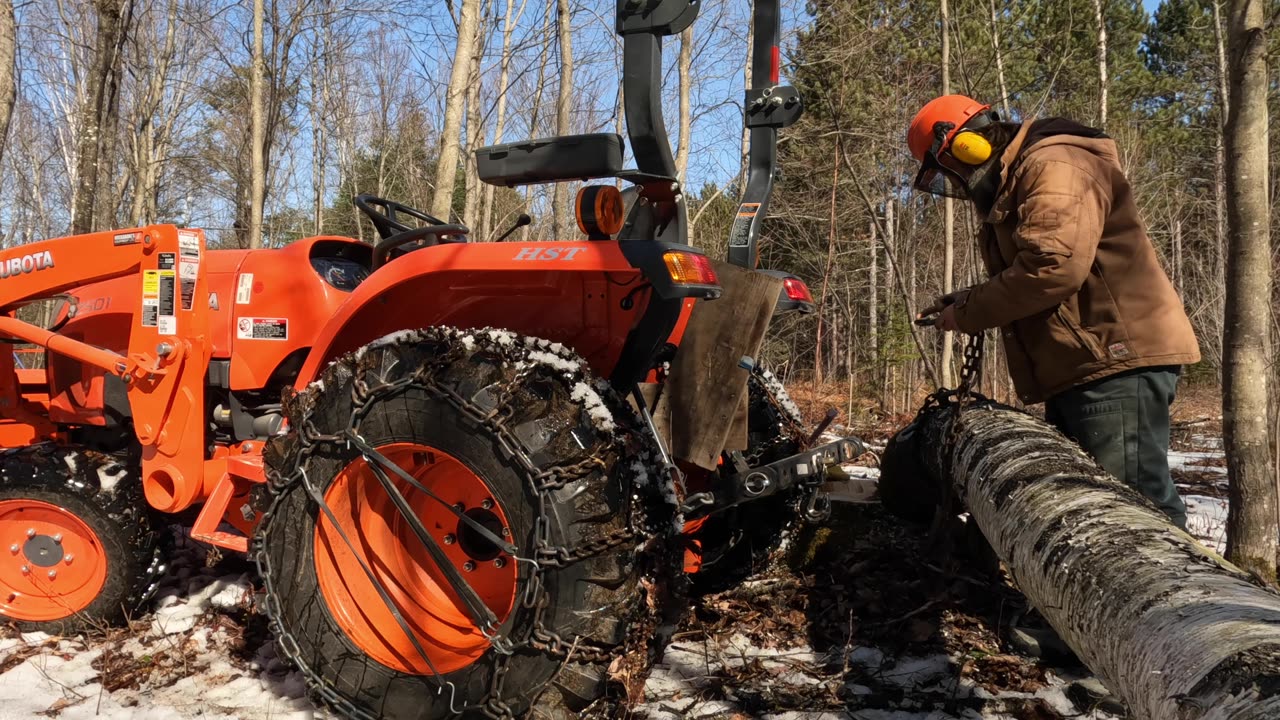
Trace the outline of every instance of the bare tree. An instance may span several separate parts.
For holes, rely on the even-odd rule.
[[[1270,305],[1271,292],[1270,215],[1268,179],[1268,83],[1266,57],[1265,13],[1263,0],[1230,0],[1228,38],[1230,101],[1226,135],[1226,180],[1228,203],[1228,256],[1225,317],[1223,383],[1224,436],[1229,478],[1228,559],[1274,583],[1280,530],[1277,520],[1277,490],[1270,468],[1268,416]]]
[[[570,106],[572,101],[574,64],[569,0],[557,0],[556,6],[557,18],[557,31],[560,59],[559,89],[556,108],[556,135],[566,135],[571,132]],[[571,216],[567,189],[564,183],[555,183],[553,190],[553,236],[558,239],[565,238],[572,229]]]
[[[477,33],[469,59],[468,84],[466,95],[467,110],[466,119],[466,144],[467,152],[464,158],[464,208],[462,218],[462,223],[474,229],[477,224],[476,217],[481,197],[479,190],[478,168],[474,153],[475,149],[481,144],[484,136],[481,102],[481,92],[482,72],[481,61],[487,45],[489,19],[491,4],[486,2],[481,20],[477,24]]]
[[[72,233],[92,232],[103,221],[114,215],[114,204],[108,194],[103,192],[99,182],[107,179],[114,160],[122,49],[132,20],[133,0],[95,0],[94,7],[97,19],[93,59],[86,81],[89,86],[80,112],[76,154],[76,183],[72,229]]]
[[[461,138],[462,119],[470,70],[470,59],[476,38],[480,12],[480,0],[461,0],[461,11],[449,85],[447,89],[443,127],[440,134],[440,148],[435,177],[434,195],[431,205],[431,214],[447,221],[450,219]]]
[[[677,179],[682,183],[686,183],[691,140],[690,86],[693,51],[693,26],[689,25],[680,35],[680,48],[678,60],[679,97],[678,126],[678,141],[675,161],[676,165]]]
[[[507,0],[503,23],[502,46],[499,68],[493,144],[502,144],[505,128],[510,66],[512,58],[512,40],[514,28],[518,25],[528,0],[521,0],[518,11],[513,15],[514,0]],[[494,190],[494,185],[486,184],[483,190],[480,229],[477,237],[482,240],[487,240],[492,230]]]
[[[1099,127],[1105,129],[1107,124],[1108,116],[1108,102],[1109,78],[1107,64],[1107,36],[1104,11],[1104,0],[1093,0],[1096,30],[1097,34],[1096,53],[1099,87],[1098,107]]]
[[[12,0],[0,0],[0,159],[2,161],[6,147],[9,127],[17,94],[16,69],[15,63],[17,42],[14,8]]]
[[[954,288],[954,200],[949,196],[944,199],[944,242],[943,265],[943,293],[951,293]],[[950,17],[948,0],[941,0],[940,6],[942,39],[941,47],[942,95],[951,94],[950,75]],[[952,383],[953,337],[950,331],[943,333],[940,365],[942,382],[949,387]]]
[[[265,200],[266,172],[265,162],[266,112],[264,105],[265,64],[264,53],[264,27],[265,15],[264,0],[253,0],[253,38],[250,79],[250,108],[251,140],[249,217],[248,238],[250,248],[260,248],[262,244],[262,226]]]

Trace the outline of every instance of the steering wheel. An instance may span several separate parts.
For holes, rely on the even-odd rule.
[[[425,248],[439,243],[442,236],[467,235],[470,228],[461,224],[450,224],[424,212],[397,202],[362,193],[355,198],[354,203],[372,222],[382,239],[374,247],[372,268],[376,269],[387,261],[392,251],[407,244],[418,242]],[[429,224],[416,227],[407,224],[398,219],[398,212]]]

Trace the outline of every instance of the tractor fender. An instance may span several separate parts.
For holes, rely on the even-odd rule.
[[[585,356],[595,372],[606,376],[621,355],[626,336],[641,315],[645,303],[622,302],[630,292],[638,301],[646,295],[632,292],[643,285],[641,273],[616,242],[507,242],[503,243],[446,243],[410,252],[380,267],[354,290],[317,334],[294,385],[299,391],[316,380],[330,362],[373,341],[400,331],[442,325],[464,328],[493,327],[563,343]]]

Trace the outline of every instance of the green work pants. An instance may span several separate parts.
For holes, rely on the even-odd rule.
[[[1168,515],[1177,526],[1186,528],[1186,508],[1171,477],[1168,464],[1170,436],[1170,407],[1174,399],[1180,368],[1175,365],[1122,372],[1059,393],[1046,401],[1046,419],[1083,448],[1111,475],[1140,491]]]

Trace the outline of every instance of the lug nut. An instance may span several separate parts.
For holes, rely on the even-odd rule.
[[[502,537],[509,537],[511,533],[509,528],[505,527],[503,527],[501,533]]]
[[[60,544],[62,540],[62,536],[59,532],[59,534],[55,534],[53,537],[53,541],[58,544]]]
[[[460,502],[454,504],[454,509],[458,511],[463,511],[465,508],[464,504]]]
[[[66,564],[71,564],[74,559],[74,554],[66,554],[63,559]]]
[[[10,546],[10,552],[13,554],[17,554],[20,550],[20,546],[15,543]]]
[[[469,560],[464,563],[463,568],[465,571],[470,572],[475,570],[476,566],[474,561]]]
[[[26,537],[31,538],[35,536],[36,532],[34,528],[29,528],[26,532]]]
[[[492,508],[494,504],[492,499],[486,498],[481,504],[482,508],[487,510]]]
[[[20,569],[21,573],[25,575],[30,573],[30,567],[27,565],[22,565]]]
[[[499,558],[494,559],[493,564],[495,568],[502,568],[505,566],[506,562],[505,558],[501,557],[497,557]]]
[[[58,573],[54,570],[50,570],[48,573],[48,578],[51,580],[55,579]]]
[[[456,539],[454,535],[448,534],[442,539],[446,545],[451,545],[455,543]]]

